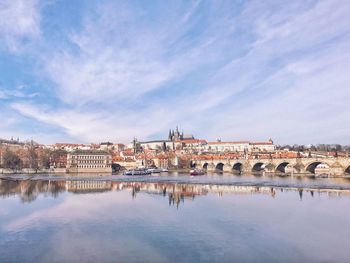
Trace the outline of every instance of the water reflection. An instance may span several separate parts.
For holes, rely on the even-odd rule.
[[[349,190],[334,190],[294,187],[226,185],[202,183],[198,184],[159,182],[143,182],[100,180],[0,180],[0,262],[207,262],[255,262],[301,262],[348,262],[350,242]]]
[[[292,191],[299,195],[300,200],[303,200],[304,193],[309,193],[312,198],[315,192],[331,197],[335,197],[350,196],[350,190],[324,189],[300,188],[284,187],[251,186],[229,185],[207,184],[160,183],[144,182],[124,182],[96,180],[69,180],[65,181],[45,180],[6,180],[0,179],[0,196],[4,198],[14,196],[18,196],[23,203],[35,201],[40,194],[55,198],[60,194],[66,192],[74,194],[82,194],[101,193],[111,191],[130,191],[133,199],[137,198],[138,193],[145,193],[155,195],[160,195],[168,198],[169,205],[174,205],[177,207],[186,200],[193,200],[197,197],[209,194],[215,194],[222,196],[225,194],[234,194],[238,195],[261,194],[275,198],[278,194],[287,191]]]
[[[41,194],[45,194],[45,195],[49,194],[54,198],[58,196],[58,195],[66,190],[66,181],[36,181],[26,180],[22,181],[14,180],[0,180],[0,196],[4,198],[12,196],[18,196],[22,202],[27,203],[25,202],[30,202],[35,201],[37,197]]]

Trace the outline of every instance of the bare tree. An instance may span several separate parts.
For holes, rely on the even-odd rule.
[[[3,157],[3,164],[4,168],[10,169],[13,170],[20,170],[22,167],[22,162],[19,156],[15,153],[8,149],[6,149],[4,154]]]
[[[40,168],[49,169],[50,167],[50,159],[51,151],[49,150],[44,150],[39,156],[38,162],[39,160],[39,166]]]
[[[34,169],[36,172],[39,168],[38,161],[38,156],[36,152],[34,147],[32,145],[28,150],[28,154],[29,168]]]

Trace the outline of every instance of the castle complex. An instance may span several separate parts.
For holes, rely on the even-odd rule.
[[[275,146],[272,140],[270,139],[264,142],[236,141],[223,141],[219,140],[215,141],[208,141],[201,139],[197,139],[192,135],[187,135],[179,131],[178,127],[174,130],[169,129],[168,140],[157,140],[138,142],[134,142],[133,146],[135,150],[135,152],[139,152],[143,150],[156,150],[171,151],[175,150],[182,151],[187,153],[210,152],[242,152],[265,151],[269,152],[275,150]]]

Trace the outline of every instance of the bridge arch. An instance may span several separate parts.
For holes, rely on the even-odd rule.
[[[287,172],[285,170],[286,168],[289,164],[289,162],[283,162],[277,165],[276,172],[280,172],[283,173]]]
[[[328,169],[330,166],[330,165],[324,162],[320,161],[316,161],[311,163],[307,165],[306,164],[306,168],[305,170],[310,173],[315,174],[316,167],[317,168],[319,167],[317,166],[323,165],[327,166]]]
[[[120,164],[116,163],[115,163],[111,165],[112,167],[112,171],[115,172],[121,171],[123,168]]]
[[[190,161],[190,168],[196,168],[197,165],[195,161]]]
[[[350,164],[345,170],[346,175],[347,174],[350,174]]]
[[[241,173],[243,169],[243,164],[239,162],[237,163],[235,163],[232,168],[233,172],[237,173]]]
[[[209,165],[207,162],[203,164],[203,169],[207,170],[208,169],[208,165]]]
[[[257,172],[264,171],[264,168],[265,164],[261,162],[258,162],[254,164],[252,168],[252,172]]]
[[[221,172],[222,171],[224,170],[224,164],[220,162],[220,164],[219,162],[216,166],[216,170]]]

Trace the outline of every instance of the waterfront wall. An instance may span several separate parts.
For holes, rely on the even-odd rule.
[[[67,169],[67,173],[71,174],[78,173],[95,173],[93,174],[106,173],[111,174],[112,172],[112,168],[110,167],[101,167],[99,168],[71,168]]]
[[[21,170],[15,170],[0,168],[0,174],[63,174],[67,173],[67,169],[65,168],[59,168],[41,169],[38,170],[26,168]]]

